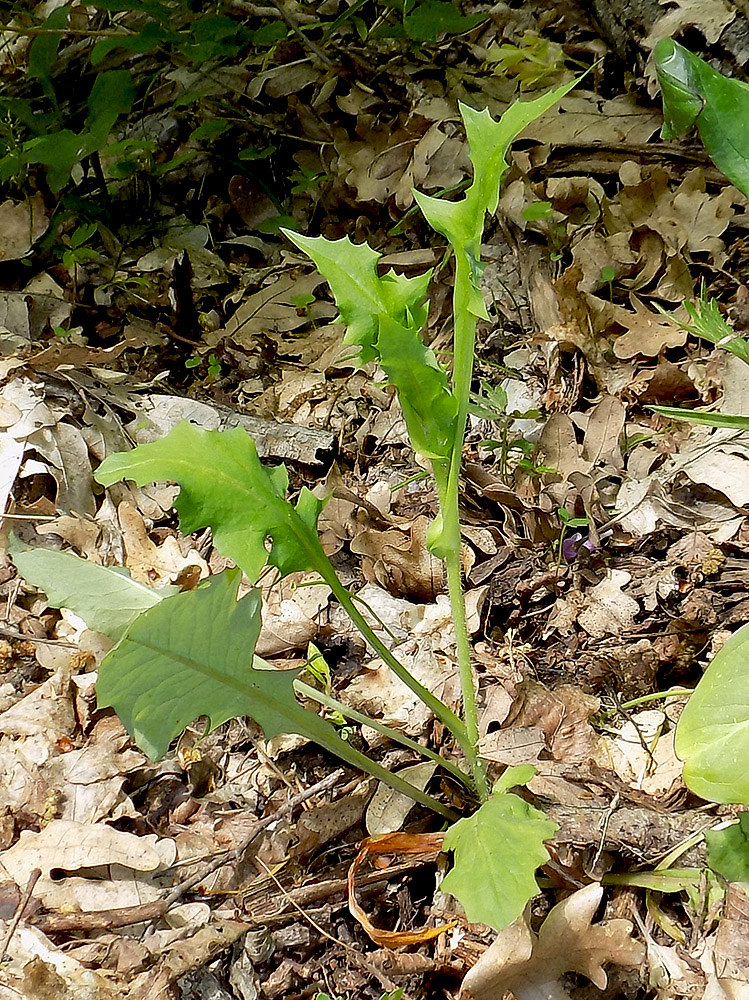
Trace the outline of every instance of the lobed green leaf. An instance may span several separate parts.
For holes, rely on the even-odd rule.
[[[486,923],[498,931],[514,921],[522,912],[526,904],[539,891],[534,871],[550,858],[543,842],[554,836],[558,826],[515,794],[497,790],[472,816],[459,820],[445,834],[444,849],[454,851],[454,866],[442,882],[442,889],[451,893],[462,903],[469,921]],[[518,775],[516,781],[525,777]]]
[[[142,614],[101,664],[97,689],[99,707],[112,707],[140,747],[154,759],[162,757],[172,740],[200,714],[209,717],[209,730],[238,715],[248,714],[260,725],[268,738],[289,730],[290,718],[303,710],[293,695],[294,671],[257,670],[252,667],[254,647],[261,628],[261,598],[257,589],[237,601],[241,573],[237,568],[213,577],[195,590],[169,597]]]
[[[426,319],[425,301],[432,271],[414,278],[390,273],[380,277],[376,271],[381,255],[366,244],[353,244],[347,236],[335,241],[321,237],[308,237],[283,228],[284,235],[309,256],[329,283],[343,322],[347,325],[345,343],[359,347],[358,362],[362,365],[378,359],[377,341],[380,320],[385,317],[420,330]]]
[[[268,561],[285,575],[296,570],[318,570],[328,564],[317,535],[316,525],[323,503],[304,487],[295,508],[284,498],[289,479],[283,466],[267,469],[261,465],[254,443],[245,430],[205,431],[183,421],[163,439],[107,457],[94,476],[104,487],[127,478],[141,485],[160,480],[174,481],[181,486],[176,502],[182,530],[188,534],[204,527],[211,527],[218,550],[239,565],[253,581]],[[265,542],[268,537],[272,541],[268,552]]]

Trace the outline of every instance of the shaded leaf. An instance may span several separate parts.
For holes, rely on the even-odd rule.
[[[707,846],[708,863],[713,870],[724,877],[729,882],[740,882],[749,883],[749,813],[743,811],[739,816],[739,823],[720,830],[709,830],[704,833]]]
[[[125,568],[105,568],[69,553],[27,546],[13,538],[8,549],[20,574],[27,582],[45,592],[50,606],[56,608],[66,608],[83,618],[89,628],[117,640],[142,613],[178,591],[178,587],[168,586],[158,591],[133,580]]]
[[[294,731],[294,720],[305,711],[296,701],[292,688],[296,672],[253,669],[253,652],[261,624],[261,597],[256,589],[237,602],[237,593],[241,578],[240,570],[231,570],[212,578],[195,590],[169,597],[141,615],[101,664],[97,689],[99,707],[111,706],[142,749],[155,760],[164,755],[170,743],[196,716],[208,716],[211,730],[231,718],[244,714],[249,715],[262,727],[268,739],[278,733]]]
[[[740,80],[727,78],[689,50],[670,39],[662,39],[656,46],[654,52],[656,70],[662,93],[665,124],[661,132],[664,140],[682,134],[695,123],[706,150],[716,165],[743,194],[749,196],[749,85]]]

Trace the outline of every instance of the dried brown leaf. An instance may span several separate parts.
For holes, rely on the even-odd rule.
[[[536,937],[522,917],[501,932],[494,942],[465,977],[460,994],[461,1000],[495,1000],[509,990],[519,1000],[567,1000],[568,995],[558,981],[566,972],[575,972],[587,977],[601,990],[608,984],[603,964],[637,965],[644,959],[645,947],[631,938],[632,926],[628,920],[618,919],[594,925],[592,921],[603,894],[602,886],[594,883],[573,894],[552,909]]]

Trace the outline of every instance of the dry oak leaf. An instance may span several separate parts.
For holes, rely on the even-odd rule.
[[[574,893],[551,910],[536,936],[521,917],[504,929],[465,977],[458,1000],[496,1000],[509,990],[517,1000],[569,1000],[569,995],[558,982],[565,973],[572,972],[584,975],[601,990],[607,986],[607,976],[602,965],[609,963],[630,966],[639,965],[645,958],[645,946],[631,938],[632,926],[628,920],[616,919],[595,925],[591,922],[602,897],[603,889],[599,884],[594,883]]]

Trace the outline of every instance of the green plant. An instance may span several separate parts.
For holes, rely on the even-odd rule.
[[[70,236],[63,239],[63,247],[58,250],[64,266],[74,275],[77,266],[86,262],[99,259],[100,254],[90,246],[87,245],[98,231],[98,223],[91,223],[78,226]]]
[[[194,68],[195,90],[182,93],[174,107],[187,108],[210,90],[202,81],[207,63],[215,65],[235,60],[250,47],[270,48],[289,33],[286,24],[278,18],[250,29],[245,18],[231,17],[229,3],[208,4],[197,11],[189,0],[97,0],[88,7],[91,28],[80,28],[80,9],[69,3],[57,7],[41,21],[31,12],[20,13],[5,30],[31,38],[24,87],[18,96],[0,96],[0,182],[23,181],[31,165],[38,164],[45,170],[48,185],[55,194],[64,191],[80,164],[89,164],[105,199],[108,181],[125,179],[137,171],[153,168],[157,144],[133,133],[117,139],[115,133],[121,118],[129,114],[137,99],[145,101],[155,82],[151,65],[139,71],[138,59],[158,53],[160,69],[178,68],[186,79],[185,66]],[[74,94],[67,93],[61,58],[67,37],[88,39],[88,64],[83,70]],[[225,119],[212,119],[193,128],[194,139],[213,138],[229,125]],[[160,173],[179,164],[175,161],[155,167]],[[195,149],[180,157],[195,155]]]
[[[746,768],[746,757],[749,750],[749,674],[746,668],[749,651],[749,626],[745,625],[734,633],[712,660],[682,712],[676,730],[675,751],[684,762],[684,783],[696,794],[711,801],[749,804],[749,773]],[[680,134],[696,124],[707,150],[714,162],[745,195],[749,194],[749,85],[723,76],[698,57],[671,40],[662,40],[655,48],[656,67],[662,91],[665,123],[662,133],[665,139]],[[749,364],[749,341],[736,335],[722,317],[716,302],[707,298],[704,287],[696,303],[684,303],[689,319],[672,318],[691,333],[727,350]],[[749,429],[749,416],[701,412],[672,407],[652,406],[654,411],[666,417],[722,428]],[[732,841],[745,831],[743,825],[740,832],[731,835]]]
[[[13,551],[17,565],[28,580],[45,588],[51,602],[64,602],[94,627],[118,640],[99,668],[99,706],[112,706],[139,745],[152,757],[162,757],[174,737],[199,715],[207,716],[211,729],[236,715],[249,715],[269,737],[286,731],[300,734],[453,821],[454,811],[351,746],[329,721],[298,703],[297,695],[374,728],[439,764],[481,804],[475,813],[448,830],[445,843],[456,854],[448,885],[470,913],[498,928],[515,919],[536,890],[534,869],[548,857],[544,844],[556,826],[508,789],[529,780],[533,768],[508,768],[492,795],[479,749],[478,713],[462,583],[459,499],[461,459],[469,405],[477,321],[487,316],[479,283],[481,239],[487,213],[495,212],[509,145],[517,135],[572,87],[572,83],[530,102],[513,104],[498,122],[487,113],[461,106],[474,168],[473,180],[462,199],[452,202],[414,193],[428,223],[450,243],[455,258],[453,372],[448,372],[422,340],[430,273],[415,277],[378,272],[379,255],[368,246],[287,232],[287,236],[311,257],[328,281],[360,364],[376,361],[397,393],[412,446],[431,466],[440,509],[428,532],[429,549],[445,562],[462,692],[461,716],[425,687],[401,663],[339,579],[320,542],[316,524],[324,503],[304,487],[293,506],[286,498],[288,478],[285,467],[263,468],[252,439],[240,428],[215,433],[180,423],[163,439],[106,458],[95,475],[105,488],[127,478],[142,486],[155,480],[174,480],[181,488],[175,503],[184,533],[210,526],[216,548],[237,565],[187,593],[151,596],[118,573],[87,565],[60,570],[61,553]],[[441,755],[337,702],[331,695],[301,681],[296,671],[275,670],[252,654],[260,628],[261,596],[257,587],[237,601],[242,571],[254,583],[271,566],[282,575],[310,571],[325,583],[376,655],[435,714],[462,753],[464,761]]]
[[[739,80],[727,78],[699,57],[671,39],[663,39],[655,46],[654,55],[657,76],[661,88],[665,123],[662,129],[662,138],[669,139],[682,134],[695,124],[708,153],[717,166],[742,193],[749,195],[749,85]]]

